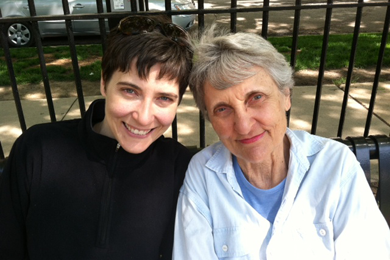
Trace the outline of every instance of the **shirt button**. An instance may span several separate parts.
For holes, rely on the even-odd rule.
[[[325,229],[321,229],[320,228],[319,233],[321,236],[325,236],[327,232],[326,231]]]
[[[223,251],[226,252],[228,251],[228,246],[227,245],[223,245],[222,248]]]

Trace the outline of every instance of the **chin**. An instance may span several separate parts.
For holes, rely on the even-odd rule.
[[[139,154],[145,151],[151,144],[152,143],[147,142],[146,144],[146,141],[144,145],[140,145],[140,144],[133,145],[130,143],[127,145],[122,146],[121,144],[122,149],[123,149],[127,152],[133,154]]]

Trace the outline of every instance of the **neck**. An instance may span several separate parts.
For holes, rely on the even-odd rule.
[[[282,149],[276,151],[270,155],[269,159],[256,163],[247,162],[244,160],[237,158],[238,163],[240,166],[247,180],[254,186],[260,189],[270,189],[276,186],[280,183],[286,178],[288,170],[289,156],[289,152],[290,144],[286,135],[283,141]]]

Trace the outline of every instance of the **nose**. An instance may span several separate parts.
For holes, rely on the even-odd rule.
[[[234,122],[234,128],[237,133],[241,135],[245,135],[249,133],[251,131],[254,120],[252,116],[248,111],[247,109],[243,109],[241,110],[235,111]]]
[[[151,124],[153,120],[154,115],[153,111],[153,107],[151,103],[152,102],[144,101],[140,104],[140,105],[137,110],[133,112],[133,118],[141,125],[146,126]]]

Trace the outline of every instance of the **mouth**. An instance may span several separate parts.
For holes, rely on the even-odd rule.
[[[147,135],[154,130],[154,128],[152,129],[146,130],[142,130],[130,127],[130,126],[125,123],[123,123],[126,129],[132,133],[133,134],[139,136],[145,136]]]
[[[239,140],[239,142],[241,142],[243,144],[250,144],[255,142],[262,138],[264,136],[264,132],[261,134],[257,135],[250,138],[244,139]]]

